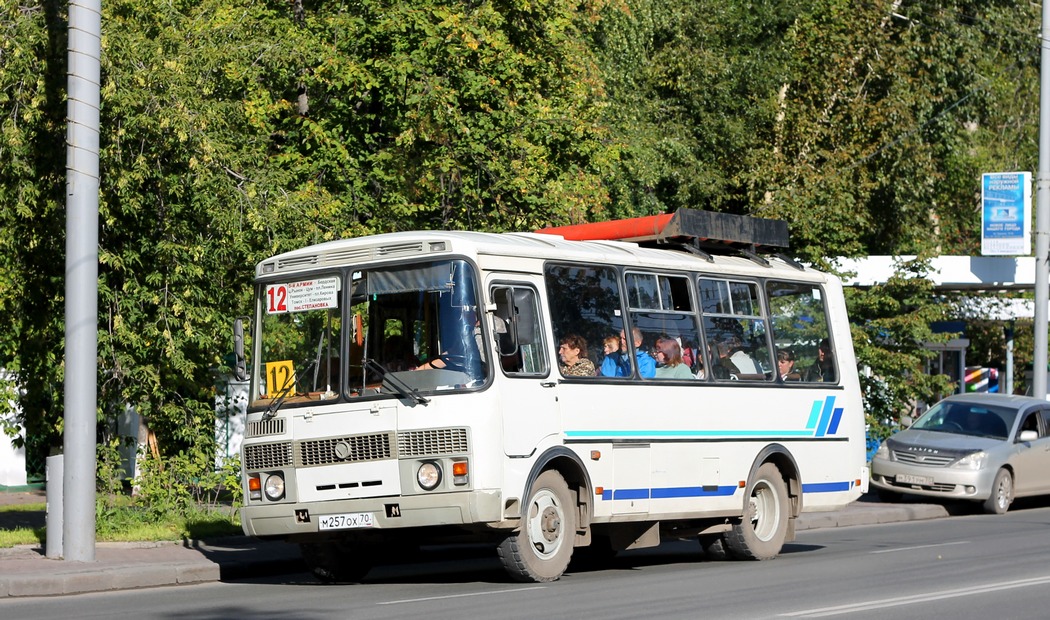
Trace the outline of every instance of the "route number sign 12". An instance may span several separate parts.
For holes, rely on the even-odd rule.
[[[291,313],[334,308],[338,308],[339,278],[323,278],[296,282],[276,284],[267,286],[265,301],[267,314],[276,314]]]

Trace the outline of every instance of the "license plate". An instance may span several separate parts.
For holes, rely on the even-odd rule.
[[[369,528],[374,526],[374,513],[351,513],[319,516],[319,530],[355,529],[356,528]]]
[[[895,481],[899,484],[907,484],[929,486],[933,485],[933,478],[928,476],[921,476],[902,474],[898,474]]]

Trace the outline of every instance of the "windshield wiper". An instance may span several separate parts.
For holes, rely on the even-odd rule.
[[[429,403],[429,399],[419,395],[417,391],[409,386],[374,360],[375,359],[367,358],[362,361],[365,367],[374,371],[382,377],[383,381],[388,383],[396,390],[398,394],[404,398],[413,400],[419,404],[425,405]]]
[[[264,421],[268,420],[275,416],[277,412],[298,383],[299,377],[309,372],[312,367],[318,362],[314,360],[301,371],[294,374],[290,378],[274,397],[263,416]]]

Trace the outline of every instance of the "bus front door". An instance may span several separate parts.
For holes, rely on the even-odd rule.
[[[560,414],[557,398],[557,384],[550,367],[549,338],[545,338],[538,291],[542,283],[539,278],[522,279],[518,274],[512,279],[496,273],[489,278],[490,300],[496,308],[491,315],[495,352],[498,358],[496,387],[499,391],[504,428],[503,433],[504,450],[508,457],[525,457],[533,454],[546,439],[559,434]]]

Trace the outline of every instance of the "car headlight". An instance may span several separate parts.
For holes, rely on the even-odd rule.
[[[435,461],[428,461],[421,464],[417,472],[417,481],[420,487],[428,491],[435,489],[441,483],[442,475],[440,466]]]
[[[874,458],[878,458],[886,460],[892,460],[890,451],[887,443],[885,441],[879,445],[874,455]]]
[[[285,481],[282,474],[272,474],[267,476],[264,486],[264,492],[267,498],[272,501],[275,501],[283,498],[285,493]]]
[[[972,470],[978,470],[983,467],[987,459],[987,453],[983,451],[978,451],[965,456],[961,458],[951,465],[951,467]]]

